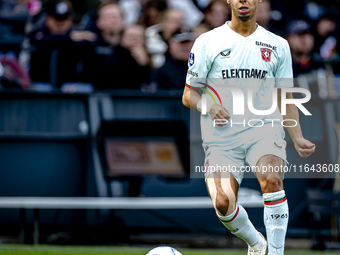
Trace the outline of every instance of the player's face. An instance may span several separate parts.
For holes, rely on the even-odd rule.
[[[228,0],[228,2],[231,6],[232,11],[234,15],[235,16],[244,22],[247,21],[256,15],[258,3],[262,2],[262,0]]]

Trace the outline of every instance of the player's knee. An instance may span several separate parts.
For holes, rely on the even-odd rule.
[[[225,197],[219,196],[217,196],[216,201],[216,208],[218,211],[222,216],[226,216],[228,211],[229,205],[229,199]]]
[[[232,201],[226,196],[217,196],[216,199],[216,208],[221,215],[223,216],[227,216],[228,212],[233,212],[235,209],[236,205],[236,201]]]
[[[279,176],[272,176],[269,178],[264,178],[259,180],[262,192],[265,193],[270,193],[277,192],[283,190],[283,182],[281,176],[277,175]]]

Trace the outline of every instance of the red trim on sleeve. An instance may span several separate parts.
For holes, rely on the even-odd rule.
[[[186,84],[184,85],[187,87],[193,89],[200,90],[200,88],[191,87],[190,85]]]

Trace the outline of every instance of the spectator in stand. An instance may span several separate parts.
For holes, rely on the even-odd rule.
[[[143,26],[139,25],[129,25],[124,31],[121,44],[125,49],[129,50],[132,56],[138,64],[138,65],[143,66],[150,67],[151,61],[150,55],[148,53],[146,49],[145,42],[145,30]]]
[[[192,28],[196,27],[197,25],[201,23],[204,17],[203,13],[199,10],[192,0],[179,0],[181,1],[175,0],[168,0],[168,4],[169,8],[181,10],[184,14],[185,20],[185,26],[191,29]]]
[[[167,0],[121,0],[118,2],[124,14],[124,21],[126,26],[132,24],[136,24],[139,22],[146,27],[148,27],[159,23],[161,18],[163,14],[167,8]],[[97,8],[89,10],[83,17],[78,27],[83,30],[87,30],[96,31],[97,27],[96,28],[97,12]],[[103,3],[111,0],[101,0],[102,4]]]
[[[96,8],[90,10],[86,13],[83,16],[78,26],[79,30],[89,30],[98,33],[100,33],[97,22],[98,22],[98,7],[106,3],[110,3],[115,2],[118,6],[119,4],[119,8],[109,8],[103,12],[111,12],[111,14],[103,14],[106,15],[111,15],[111,17],[115,17],[116,18],[116,22],[124,22],[124,25],[126,25],[125,14],[121,6],[123,4],[125,8],[129,7],[130,4],[139,3],[139,1],[137,0],[118,1],[110,0],[100,0],[101,4]],[[118,27],[123,27],[124,29],[124,26],[117,23],[112,25],[118,25]],[[127,14],[130,16],[131,14],[132,13]],[[106,19],[107,22],[110,19]],[[112,20],[111,18],[111,22],[115,22]],[[144,0],[139,0],[142,1]]]
[[[269,24],[271,17],[271,5],[269,0],[263,0],[261,4],[258,5],[257,15],[257,19],[256,22],[261,26],[268,30],[270,30],[269,28]]]
[[[161,23],[150,27],[146,29],[146,43],[147,49],[152,58],[152,65],[154,68],[158,68],[162,66],[165,62],[166,57],[166,53],[168,49],[168,41],[173,35],[177,31],[183,30],[184,22],[184,15],[181,10],[173,9],[169,9],[164,15],[163,19]]]
[[[29,15],[28,5],[27,4],[27,0],[0,0],[0,43],[2,50],[10,49],[8,50],[14,50],[18,53],[20,50],[20,45],[24,38],[24,31],[26,22]]]
[[[149,83],[151,68],[151,58],[149,54],[146,49],[145,40],[145,28],[140,25],[129,25],[124,31],[121,45],[130,52],[131,55],[136,62],[138,66],[135,74],[139,76],[139,84],[145,84]]]
[[[304,74],[309,73],[315,69],[324,68],[324,65],[320,62],[315,61],[313,56],[312,51],[314,47],[314,37],[311,31],[311,25],[303,20],[294,20],[288,25],[287,29],[286,38],[290,46],[292,55],[293,63],[293,69],[294,77],[296,77],[300,74]]]
[[[327,12],[320,17],[316,25],[316,31],[315,46],[314,51],[320,53],[321,57],[326,60],[333,58],[336,51],[339,46],[337,40],[338,42],[338,13],[334,11],[330,12]]]
[[[183,90],[183,84],[185,84],[185,79],[188,67],[188,61],[189,55],[195,39],[195,34],[188,32],[176,34],[169,40],[169,54],[164,65],[156,71],[155,77],[155,81],[157,84],[159,89],[176,90]]]
[[[259,25],[270,31],[272,31],[272,29],[270,26],[271,20],[271,16],[272,12],[270,0],[263,0],[261,4],[258,5],[257,15],[257,19],[256,21],[258,24]]]
[[[146,28],[156,25],[160,23],[161,23],[163,15],[167,11],[168,7],[167,2],[166,0],[150,0],[146,2],[144,12],[143,10],[143,15],[140,23]]]
[[[98,18],[96,22],[97,27],[99,31],[98,37],[99,39],[99,45],[104,46],[116,46],[120,44],[123,31],[124,31],[124,15],[118,3],[114,1],[106,1],[98,7]]]
[[[224,24],[229,18],[230,20],[231,12],[230,6],[227,3],[227,1],[221,0],[212,0],[205,9],[204,14],[205,17],[203,22],[209,29],[210,30],[218,27]]]
[[[98,30],[98,39],[92,52],[84,61],[84,65],[85,73],[89,75],[87,80],[91,81],[96,89],[139,89],[141,84],[149,82],[149,67],[146,52],[143,52],[144,39],[142,35],[143,31],[138,27],[129,27],[124,36],[124,15],[118,3],[114,1],[105,1],[98,8],[98,19],[96,23]],[[126,48],[121,45],[122,43]]]
[[[264,0],[258,5],[257,16],[257,23],[261,26],[277,35],[284,36],[284,31],[277,29],[276,22],[272,17],[272,11],[271,4],[270,0]],[[277,16],[277,11],[275,11],[276,14]]]
[[[299,78],[295,84],[297,86],[308,88],[312,93],[319,94],[319,96],[323,98],[327,97],[327,88],[325,67],[323,63],[324,62],[316,61],[312,52],[314,45],[314,37],[312,33],[310,24],[303,20],[294,20],[288,25],[287,30],[286,38],[289,44],[290,45],[293,63],[293,76]]]
[[[197,38],[204,33],[208,32],[209,30],[209,29],[206,24],[202,23],[200,24],[193,29],[194,35],[195,33],[195,38]]]
[[[96,35],[88,31],[76,31],[72,29],[73,21],[73,8],[71,2],[67,0],[54,0],[49,2],[47,8],[47,15],[43,26],[34,30],[30,35],[30,41],[32,46],[30,75],[34,82],[45,83],[50,83],[56,87],[60,87],[63,83],[68,82],[79,81],[79,75],[77,71],[77,67],[79,56],[82,52],[82,50],[86,51],[88,48],[82,48],[88,46],[96,40]]]

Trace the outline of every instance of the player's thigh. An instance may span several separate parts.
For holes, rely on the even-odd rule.
[[[287,163],[286,156],[286,142],[279,136],[273,135],[269,135],[267,138],[259,140],[250,146],[247,151],[246,156],[246,161],[249,166],[253,167],[252,169],[256,170],[255,173],[258,178],[271,178],[278,177],[283,178],[284,171],[284,167]],[[256,166],[255,168],[252,166]]]
[[[215,208],[222,216],[229,215],[234,211],[236,207],[237,197],[239,186],[238,182],[230,172],[213,172],[206,180],[207,189]]]
[[[283,179],[284,168],[283,168],[285,164],[283,159],[277,156],[273,155],[266,155],[262,157],[258,161],[257,165],[257,169],[262,170],[255,173],[258,179],[267,178],[272,178]]]
[[[209,149],[205,151],[206,156],[205,157],[205,162],[204,166],[205,174],[204,173],[205,179],[209,178],[213,173],[218,172],[222,172],[226,173],[227,172],[231,173],[233,177],[237,180],[239,186],[241,183],[243,178],[244,172],[241,171],[241,167],[244,166],[245,151],[241,148],[237,148],[229,150],[223,150],[223,148],[217,147],[209,147]]]
[[[208,151],[205,162],[205,168],[207,171],[205,174],[208,192],[212,200],[214,206],[221,215],[229,215],[235,210],[236,206],[238,188],[241,181],[243,177],[237,172],[231,172],[231,167],[228,166],[239,166],[235,169],[239,169],[241,165],[244,160],[241,155],[239,151],[225,151],[217,149],[213,149]]]

